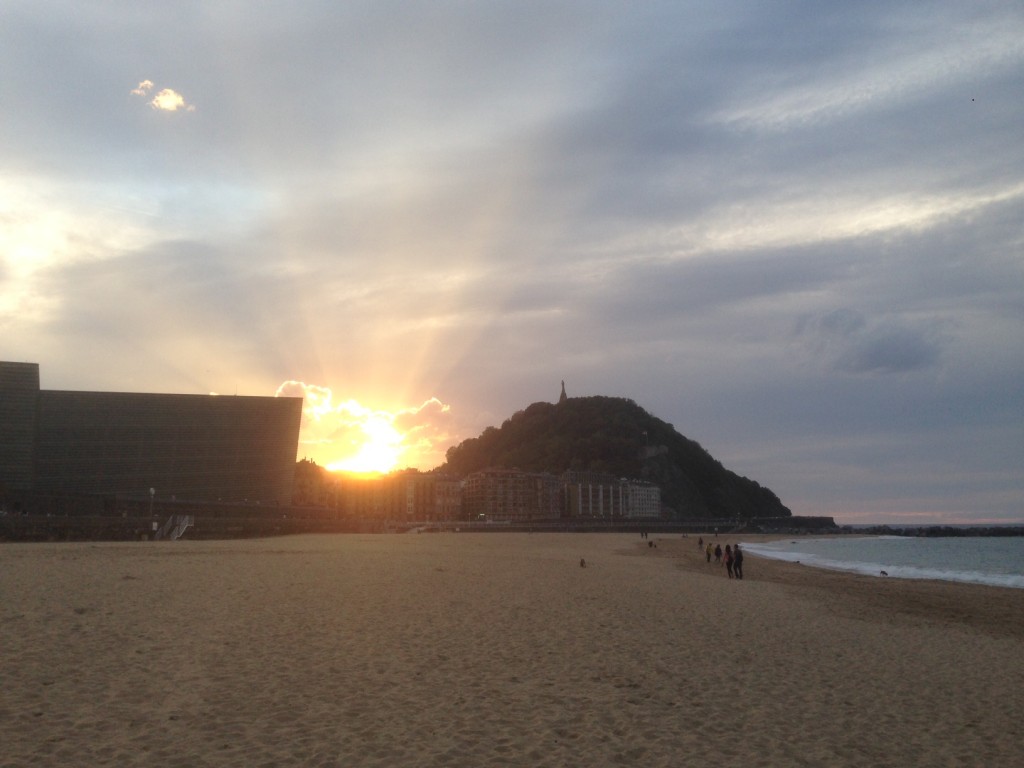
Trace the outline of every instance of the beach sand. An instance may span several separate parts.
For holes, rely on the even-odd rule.
[[[487,534],[321,535],[218,542],[4,544],[0,554],[0,765],[237,766],[676,766],[701,764],[759,766],[1007,766],[1024,764],[1024,590],[894,580],[828,572],[746,556],[744,581],[727,580],[723,568],[703,563],[695,537],[653,536],[653,548],[633,534]]]

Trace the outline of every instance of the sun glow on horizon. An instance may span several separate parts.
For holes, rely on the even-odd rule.
[[[403,436],[385,415],[378,413],[371,413],[359,427],[364,440],[357,445],[355,454],[343,459],[326,464],[328,471],[340,471],[356,473],[388,473],[398,466],[400,457],[403,451]]]
[[[330,388],[292,380],[282,383],[276,395],[302,397],[304,402],[300,432],[301,453],[330,471],[357,474],[385,474],[401,467],[415,467],[421,464],[426,470],[440,463],[438,456],[449,438],[447,425],[450,408],[433,396],[417,407],[402,408],[394,412],[367,407],[354,399],[335,402]]]

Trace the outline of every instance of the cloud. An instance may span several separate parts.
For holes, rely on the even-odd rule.
[[[825,314],[820,319],[820,326],[825,332],[845,337],[857,332],[865,326],[865,318],[861,313],[847,308],[841,308]]]
[[[417,407],[402,410],[395,414],[394,425],[403,434],[409,455],[422,457],[427,461],[420,465],[424,469],[437,466],[443,462],[446,449],[455,442],[451,417],[451,407],[443,403],[436,397],[432,397]]]
[[[859,112],[874,109],[891,109],[894,104],[915,103],[938,92],[948,94],[950,89],[970,84],[980,72],[1012,71],[1019,65],[1024,49],[1019,38],[1020,27],[1005,21],[980,20],[957,27],[953,35],[946,24],[919,31],[925,45],[907,46],[904,34],[913,23],[906,19],[892,18],[892,32],[883,34],[875,41],[876,55],[850,57],[844,67],[798,68],[781,78],[777,71],[768,71],[755,78],[751,84],[762,89],[743,92],[739,107],[722,109],[714,118],[732,127],[779,131],[847,118]],[[895,7],[887,12],[896,17],[907,12]]]
[[[938,328],[933,326],[917,327],[909,325],[903,320],[888,318],[872,322],[861,312],[848,308],[840,308],[815,316],[798,318],[795,334],[804,338],[816,356],[824,358],[835,371],[852,374],[901,374],[934,367],[939,361],[941,353]]]
[[[910,372],[933,367],[939,361],[940,351],[938,345],[928,339],[922,331],[908,328],[878,329],[861,340],[838,359],[836,363],[838,369],[853,373],[878,373],[885,374]]]
[[[180,109],[191,112],[195,110],[195,106],[187,103],[182,95],[171,89],[166,88],[159,91],[150,103],[151,107],[165,111],[176,111]]]
[[[164,111],[173,112],[180,110],[191,112],[195,111],[195,106],[187,102],[181,94],[170,88],[163,88],[148,102],[151,108]],[[147,79],[140,82],[137,87],[129,91],[133,95],[147,97],[155,86],[153,82]]]

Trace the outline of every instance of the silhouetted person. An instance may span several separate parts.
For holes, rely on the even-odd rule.
[[[743,560],[743,554],[738,544],[734,546],[733,557],[733,571],[737,579],[743,579],[743,574],[742,568]]]
[[[734,558],[731,546],[727,544],[724,551],[724,556],[725,564],[729,579],[733,578]]]
[[[721,545],[716,545],[714,552],[715,559],[716,563],[720,563],[722,555],[722,550]]]

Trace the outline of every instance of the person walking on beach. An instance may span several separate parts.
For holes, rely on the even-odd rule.
[[[732,568],[736,578],[742,580],[743,576],[742,566],[743,560],[743,554],[740,548],[739,544],[734,546],[733,555],[733,564]]]
[[[698,549],[701,550],[704,548],[704,544],[703,539],[701,536],[698,541]]]
[[[724,560],[727,571],[728,578],[733,579],[734,560],[733,553],[730,545],[727,544],[724,551]]]
[[[705,548],[705,551],[707,562],[710,563],[713,552],[712,542],[708,542]]]
[[[722,549],[720,544],[715,546],[714,552],[715,560],[716,564],[721,562],[722,553]]]

